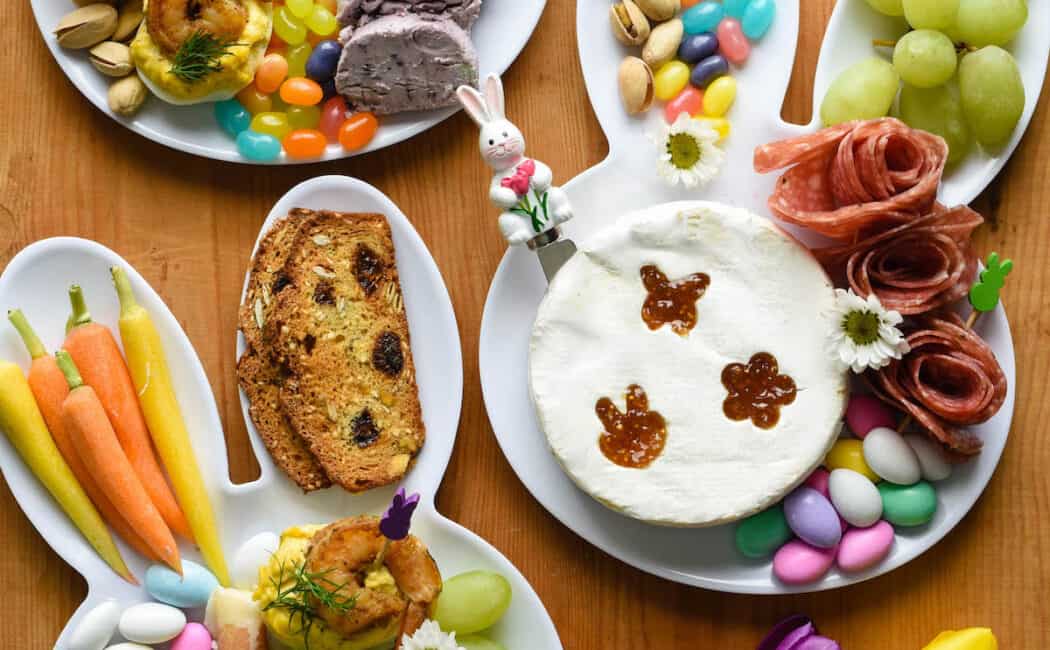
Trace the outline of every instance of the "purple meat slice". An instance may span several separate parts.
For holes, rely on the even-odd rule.
[[[439,15],[450,18],[463,29],[468,31],[480,14],[482,0],[341,0],[338,12],[340,26],[355,28],[360,27],[386,15],[423,14]]]
[[[354,109],[381,115],[446,107],[456,104],[455,89],[462,84],[477,85],[478,77],[476,51],[466,32],[450,19],[427,15],[404,14],[385,16],[356,29],[345,44],[335,79],[336,89]]]

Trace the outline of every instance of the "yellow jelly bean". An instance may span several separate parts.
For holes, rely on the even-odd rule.
[[[936,638],[923,648],[923,650],[998,650],[997,640],[990,628],[970,628],[962,630],[941,632]]]
[[[292,130],[286,114],[282,112],[265,112],[257,114],[253,118],[250,127],[252,131],[269,135],[280,140]]]
[[[716,131],[719,135],[719,141],[729,136],[731,130],[730,123],[727,119],[723,118],[707,117],[701,117],[702,122]]]
[[[845,468],[850,469],[863,475],[876,483],[880,480],[877,474],[869,467],[864,458],[862,441],[854,439],[839,439],[828,453],[824,461],[824,466],[829,470]]]
[[[703,104],[703,111],[705,115],[713,117],[721,117],[725,115],[735,100],[737,85],[735,79],[729,76],[721,76],[710,83],[704,93]]]
[[[689,66],[680,61],[673,60],[664,64],[659,68],[654,77],[654,93],[657,99],[664,101],[669,101],[679,94],[689,82],[690,72]]]

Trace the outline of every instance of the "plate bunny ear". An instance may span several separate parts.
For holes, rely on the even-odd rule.
[[[466,85],[462,85],[457,88],[456,94],[462,106],[474,121],[480,126],[489,122],[492,118],[487,107],[485,98],[473,87]]]
[[[490,115],[493,119],[503,119],[505,116],[505,107],[503,86],[500,77],[495,74],[491,74],[486,78],[485,85],[485,96],[486,102]]]

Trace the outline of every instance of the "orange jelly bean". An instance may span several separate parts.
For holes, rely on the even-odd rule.
[[[378,120],[372,113],[362,112],[350,116],[342,125],[339,130],[339,141],[343,148],[349,151],[354,151],[365,147],[374,137],[378,128]]]
[[[330,11],[334,15],[338,13],[337,4],[337,0],[315,0],[315,5],[319,5],[324,7]]]
[[[327,139],[323,133],[314,129],[299,129],[290,132],[284,138],[282,142],[283,147],[288,156],[294,159],[301,159],[316,158],[322,156],[327,146]]]
[[[253,115],[266,112],[270,112],[273,108],[273,102],[271,97],[266,93],[260,92],[253,82],[240,91],[236,96],[238,101]]]
[[[257,68],[255,78],[255,84],[258,89],[263,92],[269,94],[278,90],[281,86],[288,74],[289,65],[285,57],[279,53],[272,53],[266,55]]]
[[[323,98],[323,90],[318,83],[310,79],[303,77],[294,77],[288,79],[281,84],[280,89],[280,98],[289,104],[305,106],[310,106],[315,105],[321,102]]]
[[[681,9],[684,10],[689,8],[699,3],[701,0],[681,0]]]

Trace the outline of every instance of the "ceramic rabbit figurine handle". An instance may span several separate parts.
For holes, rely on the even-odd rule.
[[[573,217],[567,196],[560,188],[553,186],[552,170],[545,163],[525,157],[525,142],[520,130],[505,117],[503,85],[499,76],[492,73],[484,81],[484,94],[472,87],[464,85],[457,88],[457,95],[461,104],[480,128],[479,144],[482,157],[495,171],[489,190],[490,200],[502,210],[498,224],[503,235],[511,245],[528,244],[535,249],[557,239],[557,226]]]

